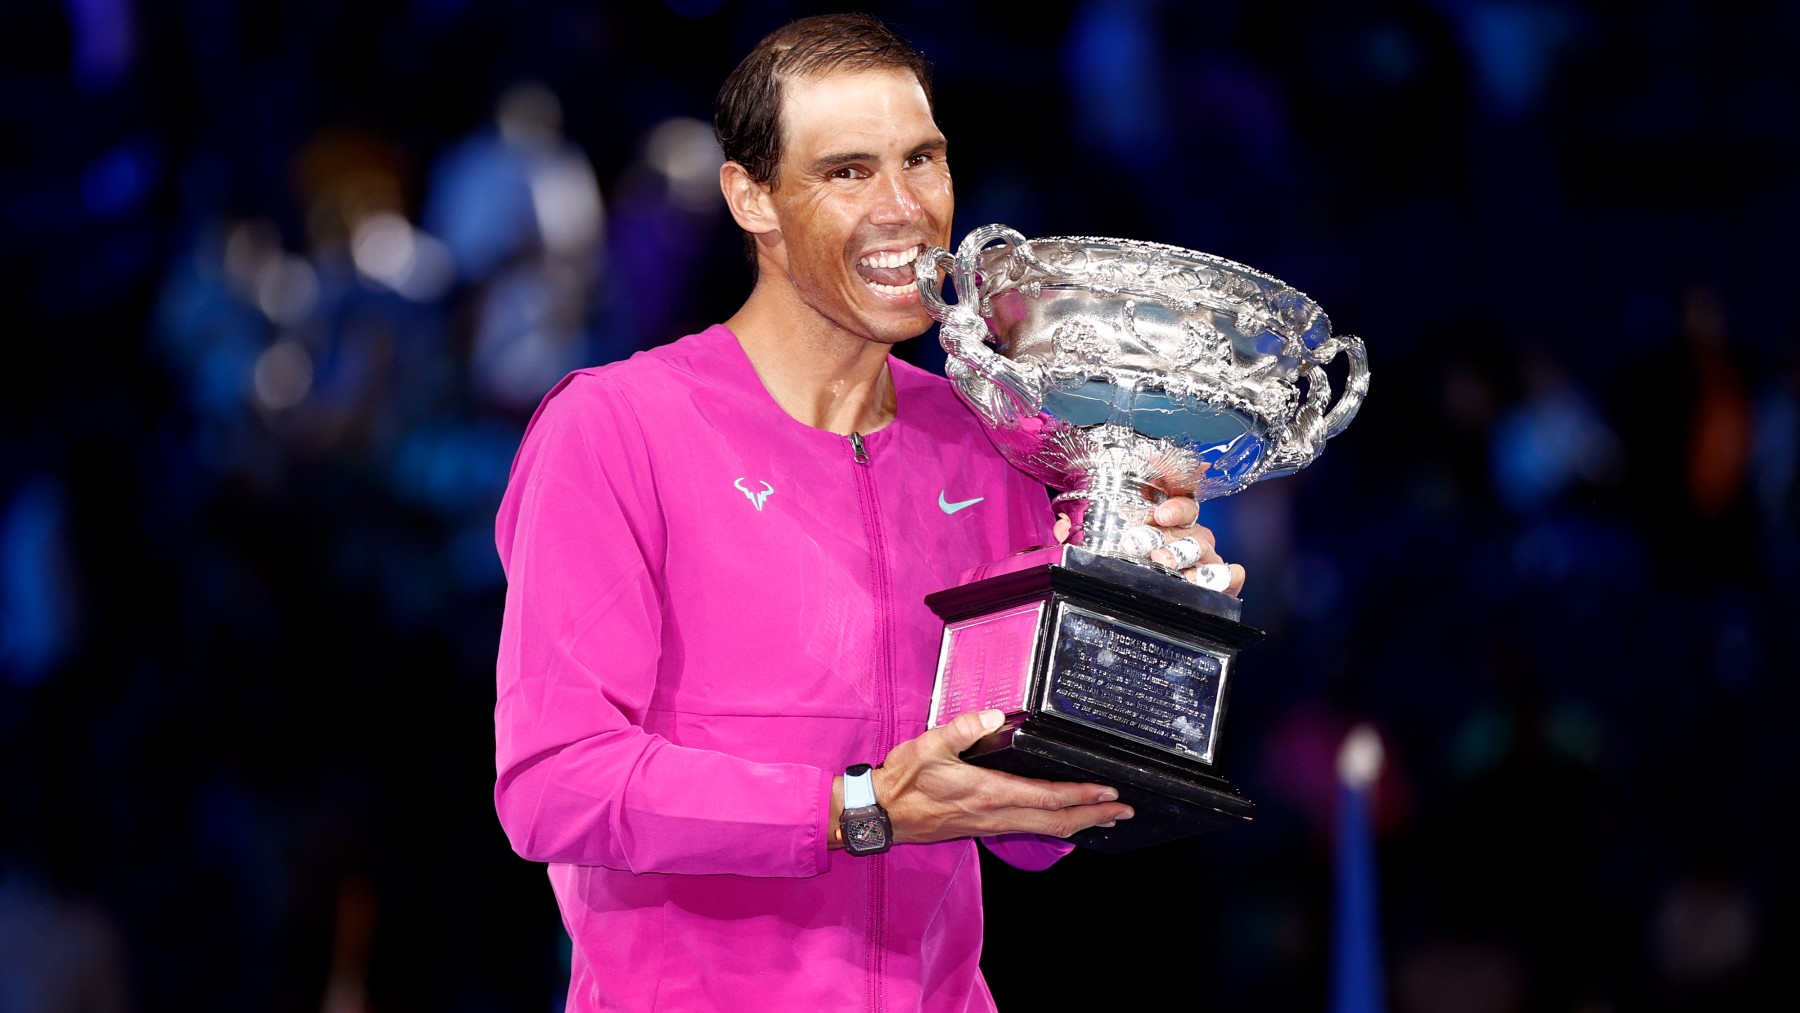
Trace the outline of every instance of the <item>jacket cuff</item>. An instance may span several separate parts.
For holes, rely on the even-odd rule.
[[[1043,871],[1074,850],[1075,845],[1058,838],[1037,834],[1015,833],[982,838],[982,842],[994,855],[1013,867],[1026,871]]]
[[[836,773],[821,769],[817,792],[817,815],[812,824],[816,842],[814,862],[815,874],[822,874],[830,870],[833,861],[829,845],[833,828],[831,821],[831,810]]]

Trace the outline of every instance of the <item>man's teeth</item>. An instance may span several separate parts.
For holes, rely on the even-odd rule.
[[[882,251],[869,254],[858,261],[859,266],[874,269],[885,269],[889,270],[909,267],[917,260],[923,249],[919,245],[901,251]],[[887,285],[864,276],[864,282],[879,294],[889,297],[900,298],[916,292],[916,287],[911,284]]]
[[[876,268],[897,268],[914,262],[921,252],[918,246],[903,251],[891,252],[878,252],[865,257],[858,261],[860,265]],[[880,287],[893,287],[891,286],[876,286]]]

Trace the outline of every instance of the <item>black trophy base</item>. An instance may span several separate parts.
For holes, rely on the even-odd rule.
[[[1255,805],[1218,774],[1212,760],[1225,710],[1227,685],[1237,652],[1263,635],[1239,621],[1241,604],[1233,597],[1194,586],[1176,576],[1067,545],[1029,552],[972,575],[962,585],[926,596],[926,603],[947,622],[930,722],[934,727],[970,710],[999,709],[1007,714],[1006,724],[962,754],[969,763],[1037,779],[1106,784],[1134,809],[1134,818],[1080,832],[1069,839],[1079,847],[1121,853],[1251,821]]]
[[[1049,716],[1040,716],[989,735],[962,756],[969,763],[1026,777],[1048,780],[1102,783],[1118,790],[1121,801],[1134,807],[1134,817],[1109,827],[1093,827],[1070,836],[1070,843],[1099,852],[1119,853],[1163,843],[1250,821],[1256,805],[1223,779],[1202,771],[1177,769],[1150,756],[1124,751]]]

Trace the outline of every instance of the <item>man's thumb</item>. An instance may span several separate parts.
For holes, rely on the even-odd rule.
[[[953,751],[958,754],[971,747],[984,736],[999,729],[1005,721],[1005,712],[995,709],[976,712],[969,712],[959,715],[945,728]]]

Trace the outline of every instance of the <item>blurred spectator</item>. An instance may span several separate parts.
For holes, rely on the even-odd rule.
[[[1623,465],[1620,442],[1590,400],[1578,390],[1569,376],[1536,345],[1523,354],[1525,401],[1506,410],[1492,425],[1493,487],[1505,504],[1520,514],[1533,515],[1566,503],[1579,490],[1606,486],[1616,482]]]
[[[602,199],[592,166],[584,154],[561,134],[561,103],[547,87],[533,83],[512,86],[499,100],[493,124],[447,150],[433,171],[424,218],[428,232],[443,237],[463,281],[481,291],[468,360],[469,382],[485,401],[512,412],[527,413],[558,378],[589,361],[584,325],[598,271],[604,220]]]

